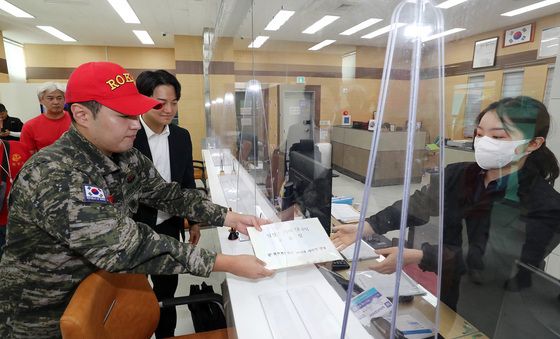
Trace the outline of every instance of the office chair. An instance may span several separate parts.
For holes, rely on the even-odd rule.
[[[206,179],[207,178],[205,169],[204,162],[199,160],[193,160],[194,175],[194,179],[196,180],[200,180],[202,183],[204,188],[196,188],[202,190],[207,194],[208,194],[208,190],[207,186]]]
[[[174,298],[158,302],[146,276],[142,274],[125,274],[111,273],[100,270],[90,275],[80,283],[60,320],[60,327],[63,338],[68,339],[126,338],[150,338],[156,329],[159,319],[161,307],[168,307],[187,304],[204,303],[212,302],[218,304],[223,312],[222,297],[214,293]],[[228,339],[227,329],[210,331],[174,337],[182,339]]]

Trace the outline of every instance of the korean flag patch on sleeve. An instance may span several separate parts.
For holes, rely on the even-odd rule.
[[[87,202],[103,202],[107,203],[107,198],[104,191],[101,189],[97,187],[89,185],[84,185],[84,201]]]

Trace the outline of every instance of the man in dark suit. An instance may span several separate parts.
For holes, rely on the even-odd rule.
[[[181,87],[175,76],[164,70],[142,72],[136,80],[136,85],[140,93],[158,100],[162,105],[161,110],[151,110],[140,117],[142,127],[138,132],[133,146],[151,159],[161,176],[167,181],[179,182],[183,188],[195,188],[192,157],[192,145],[190,135],[188,131],[171,123],[177,113]],[[157,233],[167,235],[179,240],[180,233],[184,234],[184,227],[189,224],[186,220],[149,207],[141,204],[134,218],[137,221],[145,223],[154,229]],[[174,297],[178,282],[178,275],[151,275],[154,291],[158,300]],[[176,308],[168,308],[161,311],[160,321],[155,333],[157,338],[163,338],[173,336],[176,325]],[[189,242],[197,244],[200,237],[200,230],[198,226],[190,224],[189,231]]]

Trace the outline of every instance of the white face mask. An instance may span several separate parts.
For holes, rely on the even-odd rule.
[[[487,136],[476,137],[474,142],[475,154],[475,158],[478,165],[482,168],[487,170],[492,169],[499,169],[513,162],[517,161],[531,152],[525,152],[518,154],[515,153],[516,148],[529,142],[529,139],[511,141],[494,139]]]

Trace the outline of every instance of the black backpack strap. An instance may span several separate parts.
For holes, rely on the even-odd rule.
[[[2,150],[2,158],[3,158],[2,162],[2,166],[4,170],[1,171],[1,181],[6,182],[10,179],[8,178],[7,178],[9,171],[10,173],[9,164],[10,146],[8,141],[3,141],[2,143],[6,151]]]

